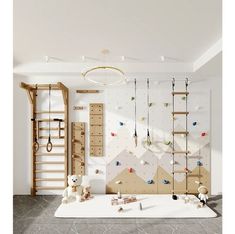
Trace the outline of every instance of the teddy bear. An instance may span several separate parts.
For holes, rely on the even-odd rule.
[[[205,205],[207,201],[208,197],[208,190],[206,186],[200,186],[198,189],[199,194],[198,197],[200,200],[200,205],[201,207]]]
[[[84,186],[82,192],[81,201],[83,201],[91,199],[93,196],[91,196],[91,191],[90,193],[91,186],[87,185],[88,186]]]
[[[68,183],[68,187],[64,189],[62,203],[67,203],[73,200],[76,200],[77,202],[81,201],[82,189],[83,191],[82,185],[81,187],[82,180],[82,176],[80,175],[68,175],[67,179]]]

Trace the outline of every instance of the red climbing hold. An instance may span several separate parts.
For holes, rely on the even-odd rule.
[[[207,133],[203,132],[201,134],[202,137],[206,136],[206,134]]]
[[[133,172],[133,168],[128,168],[128,170],[131,174]]]
[[[116,136],[116,134],[112,132],[111,131],[111,136]]]

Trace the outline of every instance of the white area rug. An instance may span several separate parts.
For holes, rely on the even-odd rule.
[[[180,195],[178,200],[173,200],[171,195],[145,195],[137,194],[137,202],[120,205],[111,205],[111,199],[115,195],[95,195],[93,199],[83,202],[71,202],[67,204],[61,204],[58,208],[55,213],[55,217],[66,218],[120,218],[124,217],[133,218],[209,218],[217,216],[215,212],[205,205],[203,208],[197,208],[197,203],[200,201],[193,195],[188,195],[190,202],[185,204],[183,198],[186,195]],[[123,212],[117,212],[120,206],[123,208]],[[139,203],[141,202],[143,208],[141,211],[139,208]]]

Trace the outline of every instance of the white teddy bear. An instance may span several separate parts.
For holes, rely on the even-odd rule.
[[[62,203],[68,203],[69,201],[76,200],[77,202],[81,201],[82,189],[83,191],[83,189],[81,185],[82,181],[82,176],[80,175],[68,175],[68,187],[64,190],[63,195]]]

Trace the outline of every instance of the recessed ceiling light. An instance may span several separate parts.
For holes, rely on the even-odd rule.
[[[85,56],[83,56],[85,55],[81,56],[82,61],[85,61]]]
[[[125,61],[125,56],[121,56],[121,60],[124,61]]]
[[[48,63],[50,59],[50,57],[49,56],[45,56],[44,58],[46,63]]]
[[[165,60],[165,56],[162,55],[160,58],[163,63]]]

